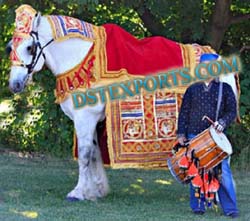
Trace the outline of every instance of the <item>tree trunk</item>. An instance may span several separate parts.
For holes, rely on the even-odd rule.
[[[209,36],[209,42],[213,49],[214,48],[217,52],[220,48],[223,40],[224,35],[230,24],[231,16],[230,6],[231,4],[231,0],[216,0],[215,2],[215,6],[213,11],[212,18],[211,26]]]
[[[229,27],[231,25],[239,23],[248,20],[250,20],[250,14],[235,14],[233,15],[231,10],[230,9],[230,5],[231,7],[232,0],[216,0],[215,2],[215,6],[212,15],[212,20],[211,24],[210,33],[206,33],[209,37],[209,42],[212,47],[217,51],[220,49],[225,33]]]
[[[144,3],[143,6],[138,10],[139,9],[135,9],[137,12],[142,21],[143,21],[144,25],[153,36],[156,35],[161,36],[165,36],[165,29],[161,22],[157,19],[147,7],[146,7]],[[142,9],[144,10],[141,10]]]

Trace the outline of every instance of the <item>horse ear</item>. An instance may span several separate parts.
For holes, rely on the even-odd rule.
[[[6,46],[5,50],[8,55],[10,55],[10,54],[12,50],[12,40],[10,40]]]
[[[32,30],[36,32],[38,29],[39,23],[40,25],[41,18],[41,14],[42,13],[38,12],[35,17],[33,23]]]

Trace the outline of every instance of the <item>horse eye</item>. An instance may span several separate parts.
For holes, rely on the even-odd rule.
[[[36,45],[32,45],[27,47],[27,51],[28,51],[30,55],[34,55],[36,52]]]

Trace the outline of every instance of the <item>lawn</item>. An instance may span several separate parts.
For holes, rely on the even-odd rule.
[[[78,171],[77,163],[71,160],[46,157],[43,158],[39,157],[26,159],[26,158],[0,152],[0,221],[33,220],[46,220],[50,221],[57,220],[105,220],[109,221],[116,220],[194,220],[231,220],[222,215],[220,210],[217,212],[211,209],[204,215],[193,215],[189,208],[188,197],[188,186],[184,186],[176,182],[168,171],[162,170],[145,170],[133,169],[115,170],[107,169],[107,174],[109,179],[111,190],[110,194],[106,197],[97,201],[67,202],[65,199],[66,194],[73,188],[77,181]],[[246,172],[234,171],[237,188],[238,201],[240,212],[240,218],[237,220],[250,220],[250,172]]]

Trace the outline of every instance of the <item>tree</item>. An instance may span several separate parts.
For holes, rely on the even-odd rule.
[[[231,10],[232,6],[232,0],[216,0],[212,16],[211,29],[210,27],[211,32],[211,36],[209,41],[211,45],[215,50],[219,50],[221,46],[225,33],[228,30],[229,26],[244,22],[248,20],[249,23],[250,19],[250,10],[243,10],[243,12],[240,12]],[[250,1],[249,3],[248,1],[248,7],[249,5]]]
[[[143,24],[152,35],[158,35],[172,38],[175,40],[180,41],[185,43],[189,43],[197,40],[203,44],[208,43],[218,52],[221,48],[225,34],[229,29],[229,27],[238,25],[240,23],[246,23],[249,28],[250,14],[250,0],[245,0],[241,1],[237,0],[217,0],[213,1],[211,0],[203,1],[197,0],[191,1],[179,0],[175,1],[153,0],[143,0],[133,1],[122,0],[118,1],[115,1],[117,6],[124,7],[128,7],[132,8],[137,12],[143,23]],[[101,0],[99,1],[105,4],[113,4],[105,0]],[[173,32],[174,36],[170,33]]]

